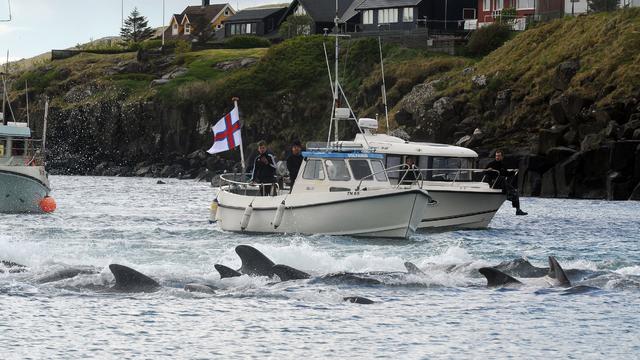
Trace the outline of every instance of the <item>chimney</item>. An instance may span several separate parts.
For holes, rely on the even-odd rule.
[[[210,5],[210,0],[202,0],[202,7],[205,7]]]

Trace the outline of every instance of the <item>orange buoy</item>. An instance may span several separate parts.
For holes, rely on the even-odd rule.
[[[50,196],[46,196],[39,202],[39,206],[42,211],[46,213],[50,213],[56,210],[56,204],[55,200],[51,197]]]

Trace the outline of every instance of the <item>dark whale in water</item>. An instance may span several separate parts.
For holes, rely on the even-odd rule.
[[[573,286],[566,273],[558,262],[555,257],[549,255],[549,270],[545,278],[546,282],[553,287],[560,287],[568,289],[562,294],[577,294],[586,292],[597,289],[593,287],[583,285]],[[493,267],[485,267],[478,270],[482,275],[486,277],[488,287],[499,287],[511,285],[519,286],[523,284],[523,282]]]
[[[123,265],[115,264],[110,264],[109,268],[115,278],[116,284],[110,289],[113,290],[123,292],[151,292],[159,290],[161,286],[158,282],[143,274],[133,269]]]
[[[97,268],[89,266],[84,266],[76,267],[74,266],[52,271],[46,274],[39,276],[34,279],[35,283],[40,284],[44,284],[73,278],[79,275],[84,274],[97,274],[100,272]]]

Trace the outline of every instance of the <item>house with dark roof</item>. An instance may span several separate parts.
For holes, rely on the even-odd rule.
[[[355,0],[360,3],[354,9],[360,13],[360,30],[367,32],[372,31],[376,32],[393,30],[408,31],[422,28],[435,29],[449,31],[463,30],[465,20],[477,19],[477,10],[478,0],[376,0]]]
[[[228,3],[218,4],[210,4],[210,0],[202,0],[202,4],[186,7],[181,14],[174,14],[171,18],[169,25],[165,30],[164,34],[166,39],[181,40],[191,41],[197,39],[205,30],[212,33],[223,29],[223,21],[237,13]]]
[[[248,35],[272,37],[277,37],[278,33],[278,27],[283,16],[287,9],[287,6],[277,6],[273,7],[265,7],[245,9],[237,12],[234,16],[227,18],[224,22],[225,37],[229,37],[241,35]]]
[[[324,33],[324,29],[328,29],[330,33],[334,27],[334,19],[336,16],[336,0],[293,0],[290,4],[285,14],[282,22],[289,21],[293,23],[292,19],[295,17],[307,17],[311,19],[310,24],[298,25],[306,28],[295,32],[299,34],[320,34]],[[337,14],[339,21],[341,32],[355,31],[356,26],[359,22],[359,13],[355,11],[354,4],[361,0],[338,0],[338,5]]]

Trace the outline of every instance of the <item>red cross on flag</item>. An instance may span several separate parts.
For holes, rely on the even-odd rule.
[[[240,133],[241,126],[239,120],[238,106],[235,106],[231,112],[227,114],[215,124],[212,128],[214,135],[214,145],[206,152],[213,154],[233,149],[237,146],[241,145],[241,131]]]

